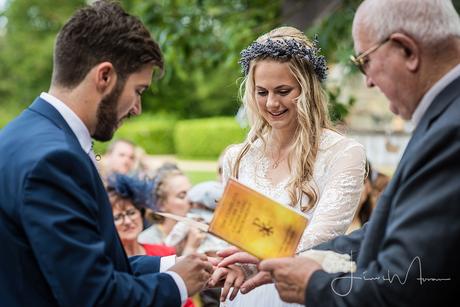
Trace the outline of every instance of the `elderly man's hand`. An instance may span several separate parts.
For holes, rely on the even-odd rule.
[[[305,257],[295,257],[293,258],[285,258],[266,260],[261,262],[259,266],[260,271],[269,271],[275,283],[276,290],[277,289],[282,300],[287,302],[303,304],[305,303],[305,292],[311,276],[314,272],[321,269],[321,265],[315,261]]]

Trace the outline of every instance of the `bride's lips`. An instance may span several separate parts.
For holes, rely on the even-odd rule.
[[[268,113],[269,113],[271,117],[276,118],[278,118],[285,114],[288,110],[289,109],[285,109],[285,110],[278,112],[272,112],[268,111]]]

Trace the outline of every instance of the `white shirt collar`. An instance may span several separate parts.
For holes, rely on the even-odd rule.
[[[425,113],[436,97],[439,93],[453,81],[460,76],[460,64],[458,64],[433,85],[429,90],[423,97],[413,114],[411,121],[414,127],[416,127]]]
[[[57,98],[47,93],[44,92],[40,94],[40,98],[46,101],[50,104],[59,112],[71,129],[76,136],[83,150],[88,154],[90,154],[92,147],[92,140],[88,129],[79,117],[65,104]]]

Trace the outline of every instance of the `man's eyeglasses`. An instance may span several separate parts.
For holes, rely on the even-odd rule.
[[[367,64],[369,55],[390,40],[390,38],[389,37],[384,40],[379,43],[378,43],[367,50],[355,56],[354,55],[350,56],[350,59],[353,64],[365,75],[366,75],[365,66]]]
[[[115,225],[120,225],[124,224],[125,220],[125,217],[128,217],[133,223],[134,221],[134,219],[138,217],[140,213],[140,211],[136,209],[130,209],[116,215],[114,215],[114,221]]]

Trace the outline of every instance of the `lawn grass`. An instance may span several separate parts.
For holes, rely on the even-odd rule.
[[[185,171],[185,173],[193,185],[205,181],[213,180],[217,180],[217,175],[215,171]]]

